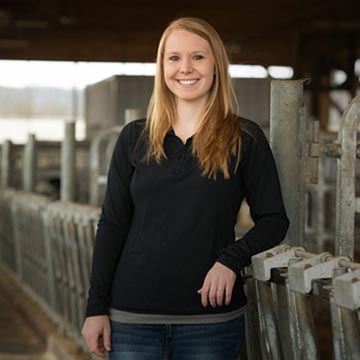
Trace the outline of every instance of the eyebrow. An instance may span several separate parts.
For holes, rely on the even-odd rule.
[[[199,50],[192,51],[191,54],[195,54],[202,53],[206,54],[209,53],[208,51],[203,49],[199,49]],[[164,53],[165,55],[174,54],[180,54],[183,52],[179,51],[175,51],[169,50],[171,51],[168,51]]]

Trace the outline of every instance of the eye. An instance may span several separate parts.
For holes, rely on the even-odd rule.
[[[170,62],[171,61],[175,61],[179,60],[179,56],[175,55],[173,55],[169,57]]]
[[[200,60],[204,59],[204,56],[200,55],[194,55],[193,58],[195,60]]]

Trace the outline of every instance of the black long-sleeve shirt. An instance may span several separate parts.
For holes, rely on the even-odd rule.
[[[239,119],[240,124],[250,130],[241,134],[241,160],[234,174],[235,159],[231,159],[230,169],[231,173],[230,179],[225,179],[220,172],[215,180],[204,176],[191,152],[192,137],[184,144],[171,129],[165,137],[164,146],[167,157],[159,166],[155,160],[145,163],[146,141],[138,139],[146,121],[138,120],[125,126],[121,132],[115,147],[109,170],[107,188],[96,235],[86,316],[108,314],[110,308],[133,312],[180,315],[209,314],[233,311],[246,303],[240,270],[250,263],[252,255],[277,245],[284,237],[288,227],[288,220],[284,209],[276,167],[269,144],[260,127],[251,120]],[[217,260],[238,274],[235,284],[231,304],[215,308],[202,306],[200,296],[197,292],[201,287],[208,271]],[[240,240],[235,241],[235,226],[240,205],[244,197],[249,205],[251,216],[255,224]]]

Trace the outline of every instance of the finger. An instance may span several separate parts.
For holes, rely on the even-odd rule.
[[[110,326],[105,326],[104,329],[104,333],[103,340],[104,346],[107,351],[111,351],[111,331]]]
[[[211,286],[209,292],[209,300],[210,304],[214,309],[216,306],[216,302],[217,290],[217,286],[215,284],[211,284]]]
[[[93,353],[93,354],[97,355],[97,356],[102,358],[106,358],[106,355],[104,350],[97,349],[91,353]]]
[[[208,293],[209,289],[208,286],[203,286],[200,290],[201,298],[201,302],[203,306],[203,307],[207,307],[208,305]]]
[[[89,347],[90,352],[95,354],[96,355],[101,357],[105,357],[105,353],[103,345],[102,336],[100,335],[96,336],[94,336],[90,338],[90,342]]]
[[[219,286],[217,290],[216,297],[216,302],[217,306],[221,306],[223,305],[224,295],[225,290],[224,286]]]
[[[225,290],[225,304],[228,305],[230,304],[232,296],[233,286],[234,285],[228,285]]]

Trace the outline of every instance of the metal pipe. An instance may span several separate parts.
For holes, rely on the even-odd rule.
[[[287,301],[288,308],[289,328],[290,342],[291,356],[290,358],[294,360],[298,360],[302,359],[303,337],[302,339],[300,328],[299,320],[299,316],[301,316],[298,311],[296,300],[296,296],[295,292],[291,290],[288,278],[285,278],[285,285]],[[297,258],[291,258],[289,261],[289,267],[301,260]]]
[[[344,336],[342,325],[341,315],[340,308],[335,304],[334,299],[333,293],[330,293],[330,299],[331,321],[332,328],[333,344],[333,353],[334,351],[333,360],[346,360],[347,358]]]
[[[301,336],[303,340],[303,353],[305,359],[319,359],[319,354],[317,340],[316,338],[314,321],[311,308],[310,298],[305,295],[295,292],[296,304],[298,314],[300,314],[299,318],[300,332]]]
[[[66,122],[65,125],[65,129],[64,140],[62,144],[61,151],[61,201],[74,201],[75,197],[75,122]]]
[[[244,279],[247,298],[248,298],[248,302],[246,308],[245,325],[246,349],[247,355],[247,359],[252,360],[257,360],[262,357],[260,353],[259,332],[259,317],[257,309],[257,302],[255,285],[255,281],[252,276],[252,268],[251,266],[244,269],[246,277]]]
[[[340,267],[349,268],[353,270],[360,269],[360,263],[359,263],[348,261],[343,258],[339,258],[339,263],[338,263]],[[296,256],[301,258],[308,259],[318,255],[313,253],[308,252],[301,250],[296,250],[295,253]],[[332,255],[328,253],[324,253],[324,261],[328,260],[333,257]]]
[[[337,161],[337,175],[336,198],[336,212],[335,235],[335,254],[338,256],[349,256],[353,259],[354,251],[354,241],[355,219],[356,206],[355,187],[356,164],[357,142],[357,131],[360,120],[360,95],[352,100],[345,111],[339,129],[338,139],[341,146],[341,156]]]
[[[6,187],[10,187],[11,183],[11,162],[12,142],[9,140],[5,140],[2,145],[2,151],[1,172],[1,186]]]
[[[277,310],[277,315],[279,332],[281,340],[282,350],[283,354],[291,354],[292,350],[291,345],[291,338],[289,321],[288,304],[286,286],[278,284],[271,284],[276,288]]]
[[[288,308],[289,324],[290,346],[291,350],[291,354],[290,358],[294,360],[298,360],[302,359],[301,352],[302,347],[303,347],[302,343],[302,339],[300,335],[299,314],[297,311],[296,302],[295,292],[290,289],[289,282],[286,278],[285,284],[287,299]]]
[[[272,80],[271,85],[270,135],[270,141],[277,165],[283,196],[285,206],[290,222],[289,229],[287,235],[289,242],[297,246],[304,245],[305,219],[305,195],[306,143],[305,112],[303,100],[303,80]]]
[[[268,342],[268,350],[267,348],[269,358],[275,360],[280,360],[284,358],[283,356],[281,343],[280,339],[281,339],[278,328],[271,288],[270,283],[267,283],[260,281],[255,280],[256,285],[258,294],[258,305],[261,306],[261,311],[259,311],[259,316],[262,317],[262,320],[264,328],[264,334]]]
[[[26,144],[24,149],[23,160],[23,190],[29,192],[35,192],[36,174],[36,139],[34,134],[28,134],[28,140]]]
[[[356,311],[353,311],[340,307],[341,316],[344,334],[344,338],[346,349],[347,354],[349,355],[349,359],[353,360],[360,359],[360,326],[358,316]]]
[[[100,190],[100,187],[105,185],[106,181],[106,175],[101,170],[101,168],[105,168],[104,163],[108,166],[107,159],[104,159],[104,151],[100,151],[103,149],[104,142],[108,143],[111,138],[115,137],[117,138],[122,128],[121,126],[115,126],[110,128],[102,130],[96,134],[91,143],[90,150],[90,192],[89,190],[90,197],[89,204],[98,206],[102,204],[102,194]]]
[[[340,267],[349,268],[353,270],[355,270],[360,269],[360,263],[357,263],[349,261],[343,260],[345,259],[340,259],[339,261],[339,265]]]

